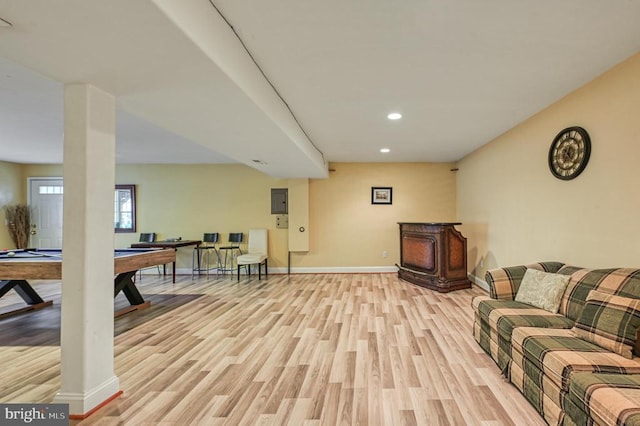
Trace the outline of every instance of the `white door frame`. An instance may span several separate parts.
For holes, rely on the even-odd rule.
[[[33,208],[32,189],[32,184],[38,181],[58,181],[63,182],[63,178],[59,176],[55,176],[49,177],[42,176],[40,177],[27,177],[27,195],[28,205]],[[33,241],[33,235],[31,235],[29,240],[30,246],[34,246]],[[62,229],[60,229],[60,235],[62,239]],[[62,212],[60,212],[60,217],[62,217]],[[38,243],[37,248],[41,248]],[[35,231],[39,232],[39,228]],[[33,229],[33,222],[32,227]]]

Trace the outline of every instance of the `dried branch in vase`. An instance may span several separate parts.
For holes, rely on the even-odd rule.
[[[18,205],[5,205],[3,208],[5,212],[5,216],[10,236],[18,249],[27,248],[29,242],[29,238],[31,223],[31,212],[29,206],[20,204]]]

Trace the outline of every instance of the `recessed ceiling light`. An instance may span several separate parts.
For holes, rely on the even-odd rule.
[[[390,151],[390,149],[388,148],[384,148],[380,149],[380,152],[383,153],[389,153]]]
[[[397,120],[401,118],[402,118],[402,114],[396,112],[388,114],[387,118],[391,120]]]

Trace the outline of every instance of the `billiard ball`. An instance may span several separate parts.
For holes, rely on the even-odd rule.
[[[15,252],[11,251],[12,252],[8,252],[7,255],[7,256],[11,257],[15,256]]]

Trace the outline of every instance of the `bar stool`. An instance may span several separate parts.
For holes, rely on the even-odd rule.
[[[195,247],[192,256],[192,280],[196,272],[199,276],[202,272],[206,272],[207,276],[208,277],[211,270],[215,269],[217,274],[221,271],[220,254],[216,246],[219,241],[219,233],[215,232],[216,233],[204,233],[201,245]],[[214,264],[211,260],[211,257],[215,254],[216,258]]]
[[[155,242],[157,238],[157,234],[153,232],[154,233],[140,233],[139,240],[139,242],[150,243],[151,243]],[[141,281],[142,277],[142,271],[154,268],[157,269],[158,275],[162,274],[161,273],[160,269],[160,265],[156,265],[156,266],[145,268],[143,268],[138,271],[139,278]]]
[[[229,246],[218,247],[220,248],[218,250],[224,253],[224,258],[221,265],[222,265],[221,271],[223,274],[228,272],[232,273],[235,271],[234,266],[235,257],[242,254],[240,246],[243,240],[243,232],[238,233],[230,233],[228,239]]]

